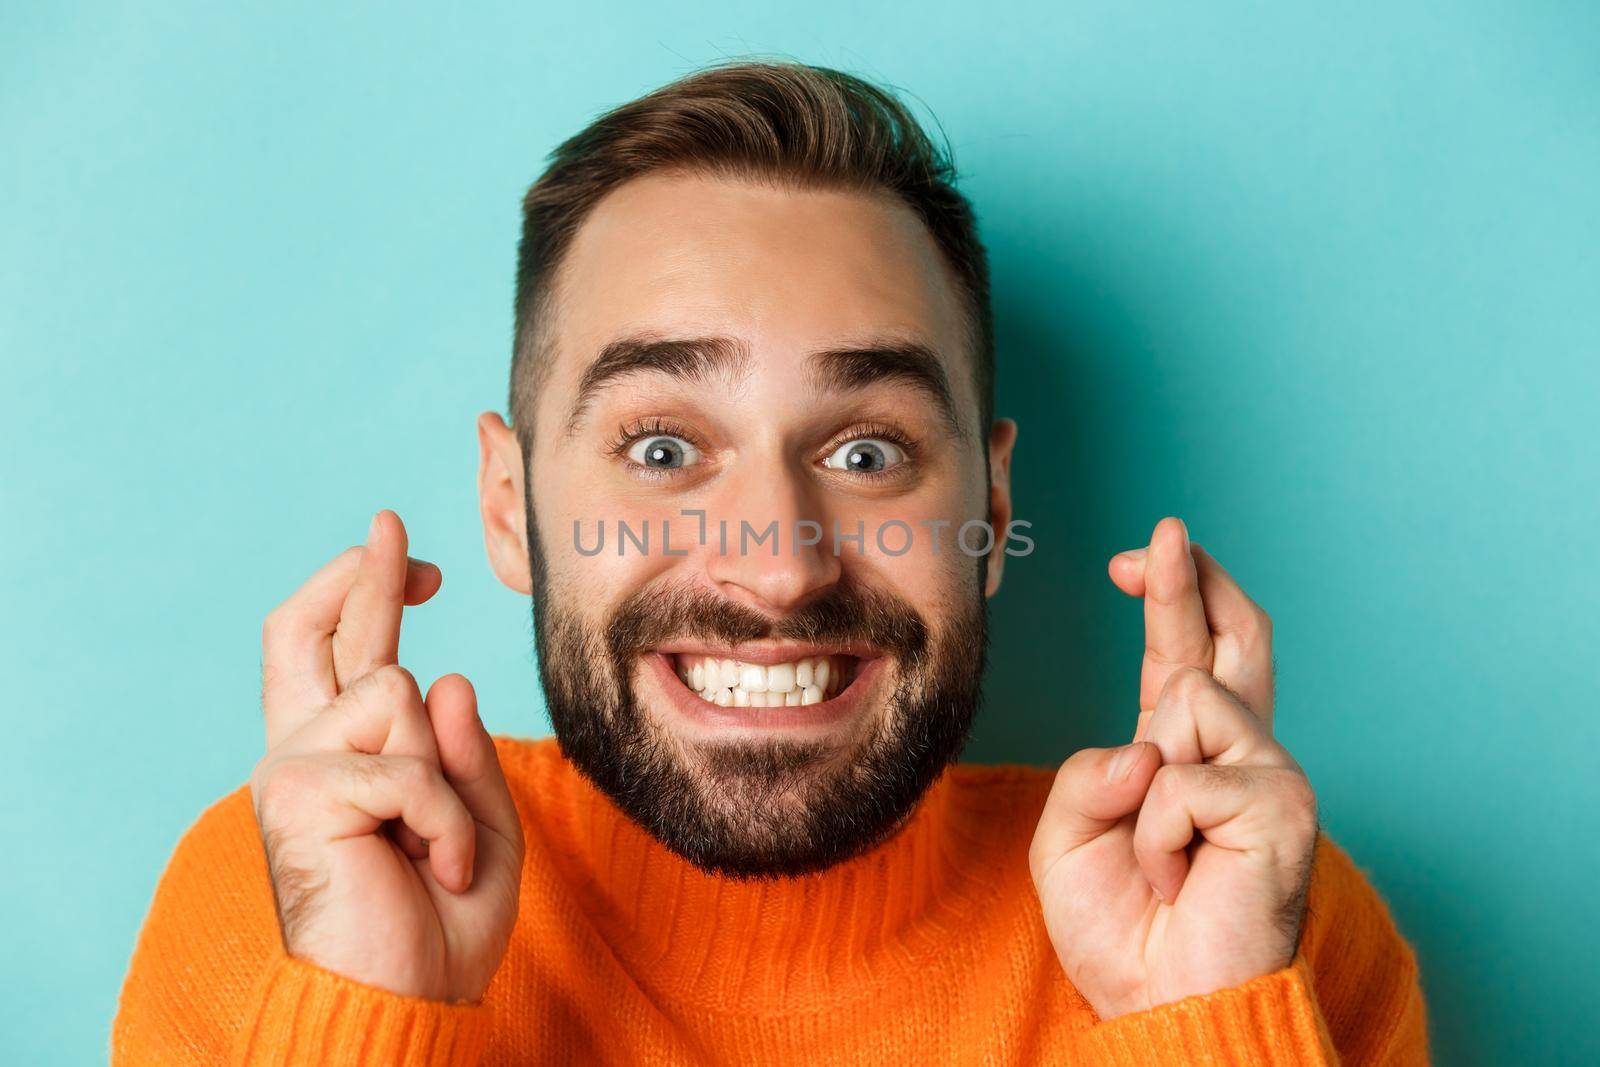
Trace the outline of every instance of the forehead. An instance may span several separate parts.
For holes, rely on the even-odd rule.
[[[890,336],[923,342],[940,354],[959,405],[975,404],[961,299],[933,237],[909,208],[892,196],[829,189],[795,190],[744,180],[672,172],[630,180],[607,195],[584,221],[564,259],[555,285],[554,359],[540,404],[567,400],[588,363],[617,335],[646,332],[685,337],[719,335],[747,341],[753,373],[762,374],[764,365],[791,367],[802,353],[869,338]]]

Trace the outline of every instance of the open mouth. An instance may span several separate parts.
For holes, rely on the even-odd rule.
[[[876,709],[894,659],[878,648],[862,643],[751,643],[727,645],[687,640],[646,649],[641,666],[667,696],[666,708],[674,710],[696,732],[734,730],[840,731],[857,726]]]
[[[776,662],[760,663],[699,653],[666,653],[674,672],[687,688],[704,702],[721,707],[800,707],[820,704],[847,690],[857,678],[862,662],[859,656],[843,654],[804,656]]]

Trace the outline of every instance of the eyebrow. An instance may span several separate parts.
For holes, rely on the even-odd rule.
[[[566,424],[567,434],[575,432],[581,418],[601,389],[621,378],[641,373],[656,373],[687,380],[702,380],[719,374],[737,377],[746,371],[749,359],[748,349],[740,341],[723,337],[671,339],[650,335],[621,337],[608,343],[582,375]]]
[[[953,434],[960,437],[961,427],[947,375],[936,351],[928,345],[913,341],[881,341],[862,347],[835,348],[814,353],[810,358],[814,376],[821,385],[843,390],[861,389],[882,381],[899,381],[920,389],[938,407]]]
[[[576,432],[580,420],[598,394],[617,380],[637,374],[660,374],[684,380],[702,380],[719,375],[738,377],[748,372],[750,360],[748,347],[738,339],[714,336],[683,339],[662,338],[653,334],[622,337],[608,343],[582,375],[566,424],[568,434]],[[949,381],[935,349],[918,341],[876,340],[862,345],[831,348],[811,353],[808,359],[814,382],[820,387],[856,391],[880,382],[899,381],[919,389],[935,403],[953,433],[960,437],[961,427]]]

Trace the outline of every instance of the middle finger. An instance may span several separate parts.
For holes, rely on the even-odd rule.
[[[1200,591],[1196,564],[1191,554],[1187,529],[1180,519],[1167,516],[1156,525],[1146,557],[1144,604],[1146,628],[1146,646],[1142,664],[1139,702],[1141,727],[1155,708],[1170,674],[1186,666],[1212,671],[1215,650]]]

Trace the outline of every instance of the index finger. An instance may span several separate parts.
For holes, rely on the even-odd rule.
[[[337,683],[342,689],[358,678],[381,667],[397,663],[406,577],[409,571],[407,551],[408,541],[403,522],[392,510],[382,509],[374,515],[357,571],[336,624],[332,642],[334,672]]]

